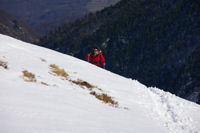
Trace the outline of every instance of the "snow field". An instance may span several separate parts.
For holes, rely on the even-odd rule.
[[[200,106],[155,88],[148,88],[135,80],[125,78],[70,56],[66,55],[44,48],[25,43],[0,34],[0,60],[8,63],[8,69],[0,68],[0,132],[5,133],[54,133],[78,133],[82,132],[97,133],[145,133],[149,132],[156,133],[200,133]],[[90,94],[91,90],[84,86],[70,82],[82,80],[97,88],[91,88],[99,94],[104,93],[113,98],[119,105],[117,108],[104,103]],[[66,77],[59,76],[52,72],[50,65],[56,64],[60,69],[64,69],[68,76]],[[35,75],[36,82],[28,82],[24,81],[23,72],[25,70]]]

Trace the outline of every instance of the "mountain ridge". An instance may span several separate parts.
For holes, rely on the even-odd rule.
[[[115,3],[119,1],[120,0],[100,0],[102,1],[96,0],[50,0],[52,1],[46,0],[41,1],[39,0],[28,0],[30,1],[22,0],[4,0],[0,1],[0,8],[6,11],[27,23],[29,26],[41,33],[46,34],[58,27],[55,26],[62,26],[63,23],[69,23],[74,22],[75,18],[80,18],[91,11],[95,12],[95,11],[103,9],[103,8]],[[55,22],[55,25],[50,24]]]
[[[23,22],[19,20],[15,17],[2,10],[0,10],[0,33],[3,34],[8,35],[21,40],[28,42],[38,42],[39,40],[39,34],[38,34],[35,32]]]

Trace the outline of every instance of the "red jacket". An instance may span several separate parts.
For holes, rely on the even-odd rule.
[[[101,66],[105,64],[105,58],[103,56],[101,51],[99,49],[99,54],[95,56],[93,53],[89,54],[86,58],[86,61],[90,62],[95,65],[101,67],[103,67]]]

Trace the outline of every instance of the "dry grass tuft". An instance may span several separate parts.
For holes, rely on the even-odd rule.
[[[95,88],[96,88],[100,91],[102,92],[104,91],[96,86],[92,85],[89,83],[85,81],[80,80],[76,81],[72,80],[68,80],[75,84],[80,86],[83,87],[83,86],[89,89],[90,90],[90,94],[94,96],[99,100],[103,101],[104,103],[109,104],[115,107],[118,107],[118,102],[117,102],[112,99],[113,98],[104,93],[100,94],[98,94],[94,91],[92,90]]]
[[[36,82],[36,80],[35,75],[30,72],[29,72],[26,70],[23,71],[24,80],[28,82]]]
[[[104,93],[102,94],[98,94],[94,91],[90,92],[90,94],[94,96],[98,99],[102,101],[107,104],[109,103],[110,104],[115,107],[118,107],[118,102],[117,102],[112,99],[113,98]]]
[[[8,69],[7,63],[2,61],[0,61],[0,66],[6,69]]]
[[[71,78],[67,76],[69,76],[65,71],[64,69],[60,69],[57,65],[53,64],[51,64],[50,67],[52,72],[57,75],[59,76],[66,77],[64,78],[74,84],[78,85],[83,88],[84,87],[85,87],[89,90],[90,94],[94,96],[99,100],[103,101],[105,103],[110,105],[114,107],[119,107],[118,102],[114,101],[111,96],[106,95],[108,94],[103,93],[103,91],[100,87],[99,89],[98,87],[91,84],[86,81],[80,80],[81,79],[75,80],[69,79]],[[101,94],[97,94],[94,90],[94,88],[95,88],[102,92]],[[48,84],[40,82],[45,85],[49,85]]]
[[[51,67],[49,68],[51,68],[53,73],[54,73],[58,76],[67,77],[68,75],[65,71],[64,69],[60,69],[57,65],[53,64],[49,66]]]
[[[93,85],[92,85],[89,83],[85,81],[80,80],[76,81],[73,81],[71,80],[72,83],[82,86],[84,86],[91,90],[92,89],[97,87]]]
[[[42,62],[46,62],[46,60],[42,58],[40,58]]]
[[[50,85],[44,82],[39,82],[43,85],[49,86]]]

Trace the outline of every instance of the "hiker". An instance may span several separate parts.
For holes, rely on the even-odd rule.
[[[100,49],[96,48],[94,48],[91,53],[89,53],[86,57],[86,61],[90,62],[95,65],[101,67],[103,67],[105,70],[105,59],[102,54],[102,51]]]

